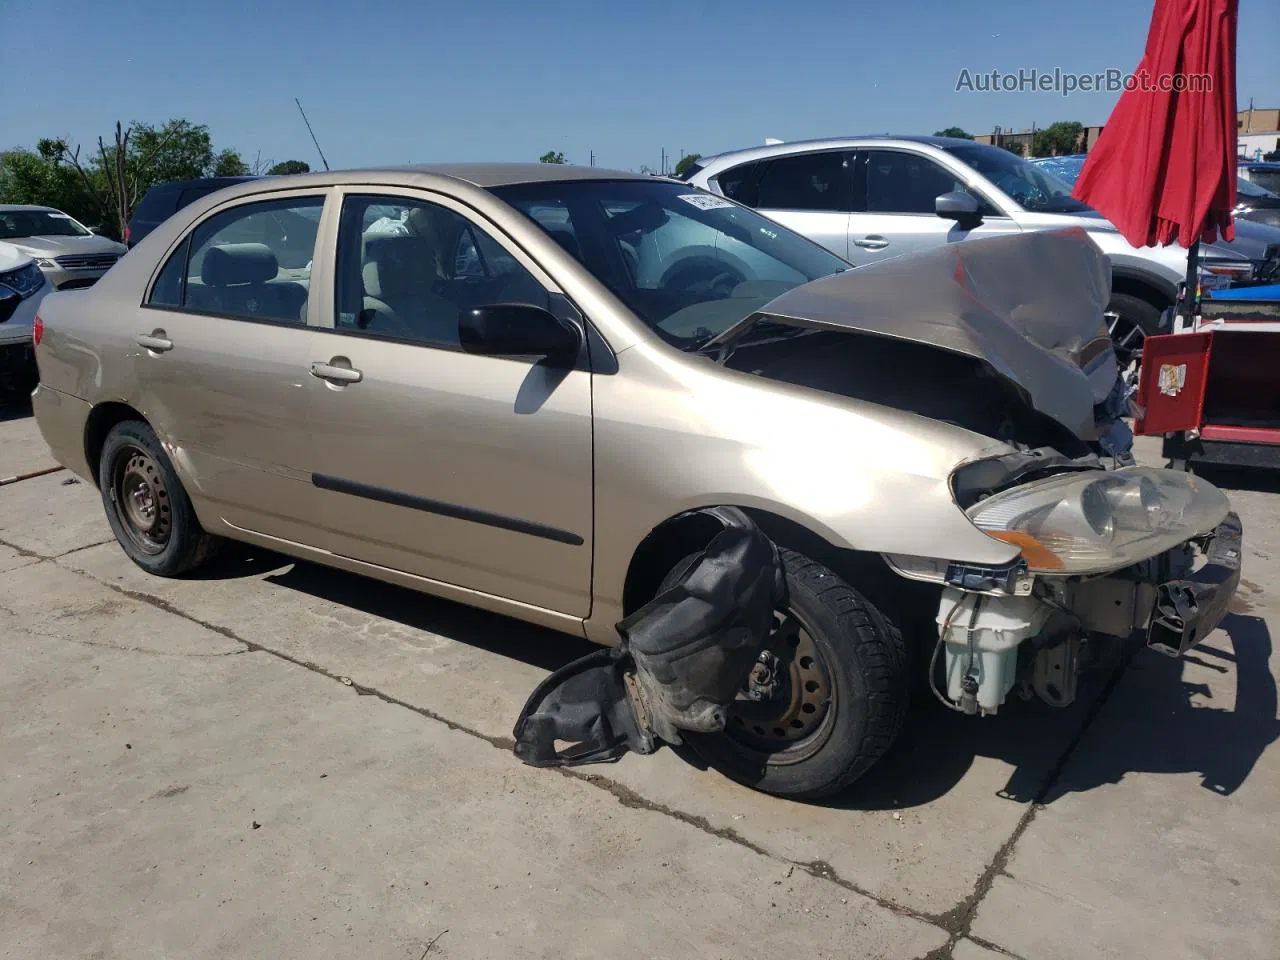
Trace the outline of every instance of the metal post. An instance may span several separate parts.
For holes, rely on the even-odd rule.
[[[1200,245],[1198,241],[1191,245],[1188,251],[1184,297],[1180,306],[1182,314],[1188,327],[1192,326],[1199,311],[1199,282],[1198,277]]]

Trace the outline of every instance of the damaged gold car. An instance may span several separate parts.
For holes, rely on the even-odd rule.
[[[533,764],[592,762],[683,740],[720,771],[762,790],[804,799],[846,787],[886,752],[900,729],[914,675],[957,711],[992,715],[1015,689],[1066,705],[1088,658],[1140,630],[1160,650],[1179,656],[1217,624],[1239,577],[1240,527],[1221,491],[1189,474],[1132,466],[1124,396],[1104,320],[1110,273],[1096,246],[1078,229],[977,241],[857,268],[738,204],[664,179],[549,165],[463,165],[273,177],[213,193],[163,223],[90,290],[50,294],[36,323],[37,423],[58,460],[99,487],[107,516],[124,551],[145,571],[175,577],[207,562],[223,539],[241,540],[583,636],[608,648],[554,675],[536,691],[517,724],[517,753]]]

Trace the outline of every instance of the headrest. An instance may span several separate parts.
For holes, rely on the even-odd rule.
[[[361,272],[366,296],[381,299],[414,291],[435,276],[427,245],[416,238],[400,237],[372,238],[365,242],[365,262]]]
[[[206,251],[201,268],[201,280],[207,286],[218,287],[266,282],[278,276],[278,262],[270,248],[261,243],[239,243],[214,246]]]

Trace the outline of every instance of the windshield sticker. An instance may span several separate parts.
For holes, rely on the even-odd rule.
[[[735,206],[732,202],[726,199],[709,194],[688,194],[679,196],[680,199],[702,210],[710,210]]]

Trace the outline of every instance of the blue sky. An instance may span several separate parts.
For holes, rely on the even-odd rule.
[[[156,122],[178,116],[209,125],[216,147],[234,147],[248,158],[300,158],[321,166],[292,100],[300,97],[332,167],[464,159],[535,159],[547,149],[563,150],[570,161],[622,168],[659,167],[660,150],[711,153],[764,141],[865,132],[927,133],[955,123],[973,132],[1075,119],[1088,124],[1104,121],[1117,94],[956,93],[960,70],[1016,72],[1020,67],[1083,72],[1134,68],[1141,54],[1152,4],[1130,0],[973,0],[903,0],[871,3],[827,0],[718,0],[670,2],[459,0],[220,0],[211,4],[187,0],[0,0],[6,110],[0,120],[0,149],[33,143],[45,134],[91,143],[117,119]],[[1280,106],[1280,1],[1241,0],[1237,89],[1241,106]]]

